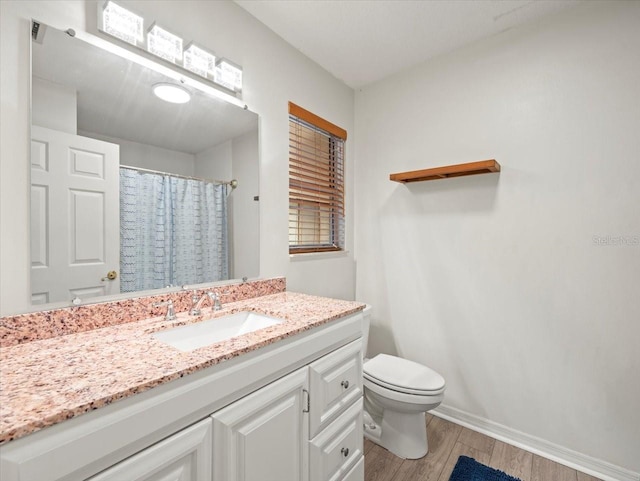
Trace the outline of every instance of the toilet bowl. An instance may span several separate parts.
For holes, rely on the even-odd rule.
[[[445,382],[441,375],[427,367],[415,362],[386,354],[379,354],[371,359],[364,359],[363,366],[364,402],[365,409],[364,418],[364,431],[365,437],[400,457],[410,459],[419,459],[428,453],[428,445],[425,417],[426,412],[438,406],[444,398]],[[364,308],[363,343],[363,351],[366,351],[370,323],[371,305]]]

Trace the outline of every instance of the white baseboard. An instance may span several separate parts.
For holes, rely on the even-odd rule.
[[[430,412],[434,415],[461,425],[507,443],[518,447],[585,473],[606,481],[640,481],[640,474],[612,464],[602,460],[585,455],[534,436],[524,433],[486,419],[449,406],[442,405]]]

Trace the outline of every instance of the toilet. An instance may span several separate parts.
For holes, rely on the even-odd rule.
[[[426,412],[438,406],[444,400],[445,380],[441,375],[429,368],[418,363],[387,354],[379,354],[371,359],[366,359],[366,354],[372,307],[367,305],[363,312],[363,351],[364,417],[364,435],[373,442],[383,447],[399,457],[409,459],[419,459],[428,453],[428,446],[425,417]]]

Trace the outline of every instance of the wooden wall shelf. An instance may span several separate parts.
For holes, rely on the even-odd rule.
[[[445,178],[490,173],[500,172],[501,168],[499,163],[494,159],[486,160],[468,163],[445,166],[421,170],[398,173],[390,175],[390,180],[402,183],[425,181],[434,180]]]

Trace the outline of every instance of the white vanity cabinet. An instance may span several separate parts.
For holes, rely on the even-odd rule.
[[[211,481],[211,419],[206,419],[194,425],[181,431],[91,478],[87,481],[120,481],[124,480],[135,481]]]
[[[362,369],[361,340],[356,340],[326,355],[306,366],[268,385],[213,414],[213,481],[339,481],[344,479],[363,457],[362,408]]]
[[[362,392],[362,314],[358,312],[279,341],[149,390],[10,442],[0,446],[0,480],[5,481],[121,481],[363,481]]]

